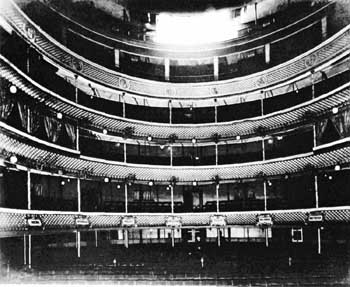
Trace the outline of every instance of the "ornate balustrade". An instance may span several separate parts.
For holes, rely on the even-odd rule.
[[[61,230],[85,228],[93,229],[114,228],[127,228],[124,223],[125,218],[132,219],[132,228],[159,227],[166,228],[170,217],[174,215],[170,213],[155,214],[117,213],[67,212],[53,211],[21,210],[4,208],[0,208],[0,232],[13,231],[24,231],[33,229],[28,223],[28,219],[33,218],[40,220],[42,225],[39,229],[52,230]],[[322,225],[342,223],[348,224],[350,221],[350,207],[344,206],[340,207],[312,209],[265,211],[212,213],[189,213],[175,214],[182,224],[179,227],[211,226],[213,216],[217,215],[222,216],[223,220],[228,226],[233,225],[256,225],[259,215],[269,214],[274,225],[294,225],[301,226],[308,223],[309,215],[314,213],[320,214],[323,218]],[[84,220],[87,224],[83,226],[76,223],[79,218]]]
[[[54,63],[63,70],[66,70],[65,74],[74,78],[74,73],[90,79],[88,81],[99,83],[108,87],[117,89],[141,95],[145,95],[144,100],[148,97],[177,100],[181,99],[186,100],[190,99],[194,101],[209,98],[216,98],[236,94],[240,94],[255,90],[262,90],[272,85],[292,79],[292,78],[312,70],[328,61],[336,56],[349,49],[350,26],[343,29],[326,41],[313,49],[287,62],[262,72],[231,80],[210,83],[192,84],[171,84],[145,80],[133,77],[129,77],[102,67],[87,60],[69,50],[44,32],[34,23],[10,0],[6,0],[2,5],[1,14],[3,18],[3,27],[8,30],[12,29],[24,38],[50,61]],[[78,81],[84,80],[78,77]]]

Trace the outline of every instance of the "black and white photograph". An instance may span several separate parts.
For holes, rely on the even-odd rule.
[[[103,285],[130,286],[344,287],[350,286],[350,0],[0,0],[0,285],[98,286]]]

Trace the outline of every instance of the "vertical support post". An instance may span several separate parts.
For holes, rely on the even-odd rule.
[[[218,121],[218,112],[217,103],[217,99],[214,99],[214,106],[215,112],[214,110],[215,115],[214,113],[215,120],[214,118],[216,124]]]
[[[165,58],[164,60],[165,70],[164,69],[165,73],[164,75],[165,77],[165,81],[169,81],[170,79],[170,62],[169,58]]]
[[[266,43],[268,44],[265,44],[264,51],[265,49],[265,62],[266,64],[270,64],[271,57],[270,52],[271,54],[270,43]]]
[[[322,228],[318,227],[318,254],[321,254],[321,229]]]
[[[127,181],[124,185],[124,190],[125,194],[124,192],[125,198],[125,213],[128,213],[128,186]]]
[[[99,231],[95,230],[95,246],[97,249],[98,245],[98,232]]]
[[[314,180],[315,196],[315,207],[318,208],[319,208],[319,202],[318,187],[318,176],[316,175],[314,176]]]
[[[219,212],[219,183],[217,183],[216,186],[216,211]]]
[[[218,238],[217,243],[220,248],[221,244],[221,237],[220,228],[217,228],[217,240]]]
[[[28,75],[30,72],[30,47],[27,47],[26,54],[26,71]]]
[[[27,263],[27,247],[26,238],[26,234],[24,234],[23,237],[23,264],[26,265]]]
[[[267,248],[269,246],[268,231],[270,229],[266,228],[265,229],[265,243]]]
[[[80,146],[79,148],[79,124],[77,120],[76,125],[76,144],[75,142],[76,146],[76,150],[79,150]],[[77,103],[79,102],[78,93],[77,81],[78,75],[75,75],[75,102]]]
[[[31,257],[32,241],[31,234],[29,234],[28,237],[28,268],[31,269],[31,260],[32,262]]]
[[[170,187],[171,195],[171,212],[173,215],[174,211],[174,187],[171,183]]]
[[[76,236],[77,244],[77,257],[80,258],[81,256],[81,242],[80,231],[77,231],[77,238]]]
[[[31,132],[31,128],[30,124],[31,120],[31,115],[29,106],[28,105],[26,111],[27,115],[26,130],[29,135]]]
[[[169,109],[169,123],[172,124],[172,102],[170,99],[168,103]]]
[[[256,2],[254,3],[255,9],[255,25],[257,25],[257,21],[258,17],[257,8],[258,3]]]
[[[173,146],[172,145],[168,146],[170,147],[170,166],[173,166]]]
[[[218,165],[219,158],[218,151],[218,143],[215,143],[215,165]]]
[[[78,212],[81,212],[81,184],[79,176],[77,179],[77,194],[78,208]]]
[[[172,228],[171,231],[171,237],[172,247],[174,247],[175,243],[174,232],[174,228]]]
[[[266,181],[265,179],[263,183],[264,199],[264,211],[267,211],[267,188]]]
[[[124,119],[126,116],[126,107],[125,98],[125,94],[123,91],[122,96],[123,103],[122,101],[123,104],[122,109],[123,107],[122,115]]]
[[[127,151],[126,142],[124,142],[123,145],[123,153],[124,159],[123,160],[125,164],[127,161]]]
[[[124,229],[124,244],[127,249],[129,247],[128,236],[128,230],[126,229]]]
[[[217,56],[216,55],[213,59],[214,76],[214,80],[217,81],[219,78],[219,60]]]
[[[31,208],[31,174],[29,170],[27,172],[27,209],[30,210]]]
[[[321,20],[322,37],[323,42],[327,37],[327,16],[324,16]]]

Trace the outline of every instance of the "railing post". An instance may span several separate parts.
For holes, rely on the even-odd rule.
[[[78,212],[81,212],[81,184],[80,179],[81,178],[77,177],[77,194],[78,208]]]
[[[31,174],[28,168],[27,173],[27,209],[30,210],[31,208]]]
[[[125,213],[128,213],[128,184],[129,183],[125,182],[124,187],[125,203]]]

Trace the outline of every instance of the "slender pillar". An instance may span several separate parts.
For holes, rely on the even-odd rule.
[[[30,47],[27,47],[26,54],[27,52],[26,59],[26,71],[28,75],[30,72]]]
[[[124,229],[124,244],[127,249],[129,247],[128,236],[128,230],[126,229]]]
[[[174,229],[172,227],[171,232],[171,237],[172,247],[174,247],[175,243]]]
[[[217,81],[219,78],[219,60],[217,56],[216,55],[213,59],[214,76],[214,80]]]
[[[79,125],[77,120],[76,125],[76,150],[79,150],[80,146],[79,148]],[[78,92],[77,81],[78,75],[75,75],[75,101],[78,105],[79,100],[78,97]]]
[[[76,132],[76,150],[80,151],[78,150],[80,149],[79,142],[79,128],[78,123],[77,121]]]
[[[169,58],[165,58],[164,60],[165,70],[165,80],[168,81],[170,80],[170,62]]]
[[[269,229],[267,228],[265,228],[265,243],[267,248],[269,245],[268,233]]]
[[[170,166],[173,166],[173,146],[172,145],[168,146],[170,147]]]
[[[218,153],[218,143],[215,143],[215,165],[218,165],[219,156]]]
[[[322,40],[324,41],[327,37],[327,16],[325,16],[321,19],[322,35]]]
[[[255,4],[255,25],[257,25],[257,21],[258,17],[257,8],[258,3],[257,2],[253,3]]]
[[[172,102],[173,101],[169,100],[169,105],[168,103],[169,107],[169,123],[172,124]]]
[[[319,202],[318,187],[318,176],[316,175],[314,176],[314,180],[315,196],[315,207],[318,208],[319,208]]]
[[[267,211],[267,186],[266,181],[265,179],[263,183],[264,199],[264,210]]]
[[[80,231],[77,231],[76,237],[77,249],[77,257],[80,258],[81,256],[81,240]]]
[[[321,254],[321,229],[319,226],[318,231],[318,254]]]
[[[125,164],[127,161],[127,151],[126,142],[124,142],[123,147],[124,162]]]
[[[173,215],[174,211],[174,187],[171,183],[170,187],[171,195],[171,212]]]
[[[217,103],[217,99],[214,99],[214,103],[215,115],[214,114],[215,118],[215,123],[219,122],[218,121],[218,112]]]
[[[95,230],[95,246],[97,249],[98,245],[98,232],[99,231]]]
[[[23,237],[23,264],[26,265],[27,263],[27,247],[26,238],[26,234],[24,234]]]
[[[265,46],[265,63],[268,64],[270,63],[270,55],[271,51],[270,47],[270,43],[267,43]]]
[[[28,237],[28,268],[31,269],[31,257],[32,241],[31,234],[29,234]]]
[[[217,243],[220,248],[221,244],[221,239],[220,228],[217,228],[217,240],[218,238]]]
[[[126,183],[124,184],[125,198],[125,213],[128,213],[128,184]]]
[[[26,129],[27,133],[31,133],[31,128],[30,124],[31,120],[31,115],[29,106],[27,106],[26,110],[27,116]]]
[[[30,210],[31,208],[31,174],[29,170],[27,172],[27,209]]]
[[[217,212],[221,211],[219,209],[219,185],[220,187],[219,183],[217,184],[216,185],[216,210]]]
[[[125,93],[123,93],[122,96],[123,104],[122,109],[123,107],[123,113],[122,115],[125,119],[126,115],[126,108],[125,97]]]
[[[78,208],[78,212],[81,212],[81,184],[80,180],[81,181],[79,177],[77,179],[77,194]]]

